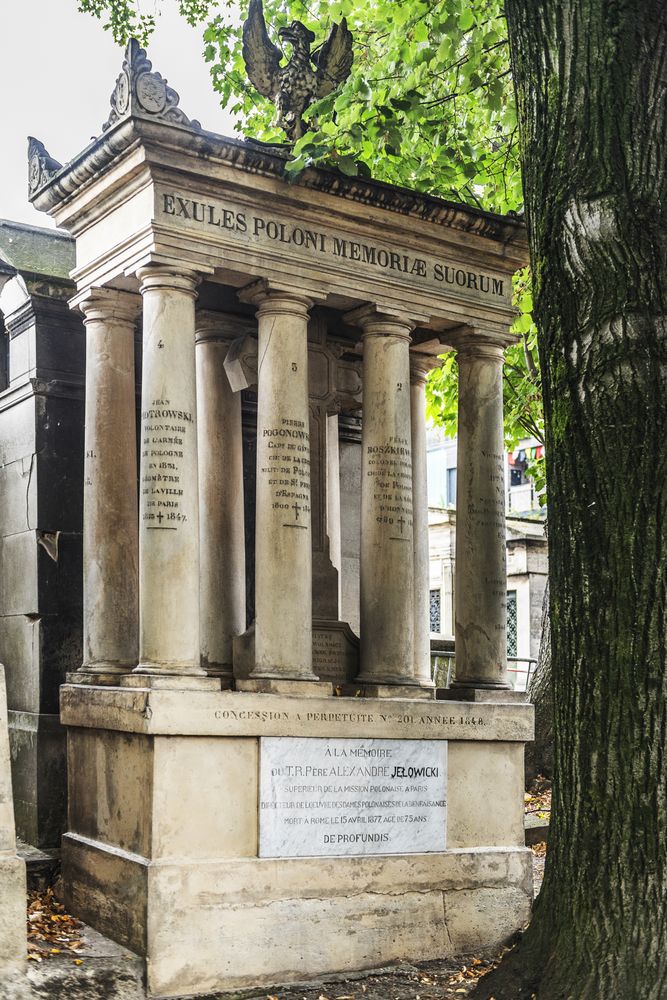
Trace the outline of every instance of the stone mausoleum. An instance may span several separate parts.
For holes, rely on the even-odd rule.
[[[83,317],[86,338],[82,661],[61,689],[61,720],[68,732],[69,820],[63,843],[64,886],[71,911],[146,958],[148,989],[155,996],[202,994],[382,965],[396,959],[428,959],[499,943],[526,922],[532,897],[531,864],[523,834],[523,746],[532,735],[532,709],[510,692],[507,680],[502,391],[503,349],[509,342],[511,275],[527,258],[522,223],[332,171],[310,170],[291,185],[283,177],[287,151],[217,136],[184,115],[176,95],[132,41],[111,99],[112,111],[98,138],[61,167],[36,139],[30,142],[30,199],[76,239],[71,307]],[[430,676],[424,380],[440,352],[458,351],[460,390],[456,588],[456,686],[435,692]]]

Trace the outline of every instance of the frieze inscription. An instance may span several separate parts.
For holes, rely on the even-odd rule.
[[[162,191],[158,204],[161,215],[175,220],[187,227],[224,233],[231,239],[247,246],[285,246],[291,253],[316,261],[326,259],[333,263],[348,263],[357,271],[364,271],[371,276],[381,273],[407,276],[413,284],[421,284],[434,291],[447,291],[461,297],[472,298],[506,306],[510,303],[510,283],[507,277],[464,266],[462,262],[428,255],[423,256],[399,247],[353,238],[341,231],[325,230],[297,224],[290,220],[254,212],[243,206],[221,201],[202,201],[174,191]]]

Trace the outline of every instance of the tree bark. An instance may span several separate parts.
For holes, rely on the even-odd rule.
[[[661,0],[505,0],[521,129],[525,197],[535,286],[545,409],[550,545],[550,603],[554,699],[555,771],[553,810],[545,880],[530,927],[515,952],[477,988],[476,999],[517,1000],[663,1000],[667,995],[667,711],[665,620],[667,569],[667,226],[667,4]]]
[[[536,668],[532,675],[529,687],[529,700],[533,703],[535,710],[535,736],[533,741],[526,746],[525,757],[526,780],[527,785],[539,775],[549,778],[553,778],[553,688],[551,670],[551,646],[549,604],[549,584],[547,580],[543,601],[540,643]]]

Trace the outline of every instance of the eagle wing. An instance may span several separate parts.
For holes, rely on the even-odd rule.
[[[270,40],[267,31],[263,11],[262,0],[251,0],[248,17],[243,26],[243,45],[242,52],[249,79],[260,94],[271,99],[275,98],[279,91],[279,70],[282,53]]]
[[[317,66],[317,99],[326,96],[348,77],[353,61],[352,35],[347,26],[346,20],[344,17],[340,24],[334,24],[327,40],[319,51],[312,56],[313,60]]]

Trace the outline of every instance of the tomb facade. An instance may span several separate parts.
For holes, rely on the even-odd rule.
[[[427,959],[499,944],[527,920],[532,898],[531,858],[523,833],[523,746],[532,735],[532,709],[509,692],[506,660],[502,408],[502,350],[511,340],[511,275],[527,261],[523,224],[390,186],[310,169],[293,185],[283,179],[286,151],[206,132],[180,109],[177,98],[133,41],[112,96],[112,113],[98,138],[61,168],[35,139],[30,148],[31,199],[77,241],[72,308],[81,312],[86,330],[86,425],[83,514],[83,661],[61,690],[61,718],[68,731],[69,825],[63,841],[64,888],[72,911],[146,958],[148,989],[155,996],[203,994],[382,965],[396,959]],[[457,685],[435,693],[428,663],[428,575],[424,376],[448,347],[458,350],[460,375],[459,514],[457,533]],[[141,402],[137,416],[133,340],[138,321],[142,327]],[[253,425],[244,427],[240,393],[253,405]]]

